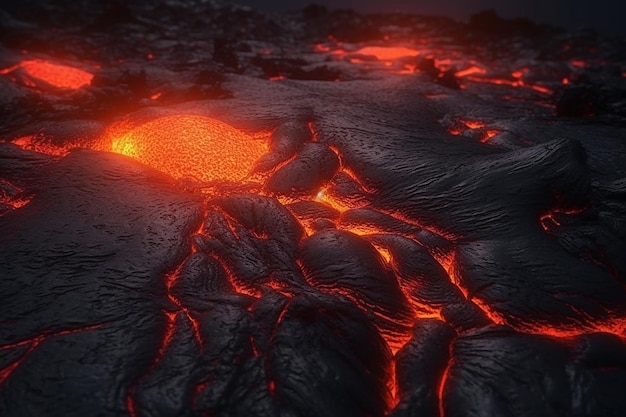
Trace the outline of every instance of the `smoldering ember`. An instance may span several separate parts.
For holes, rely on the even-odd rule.
[[[0,416],[7,417],[176,417],[478,417],[622,417],[626,415],[626,139],[626,40],[585,30],[567,31],[521,19],[505,19],[487,10],[462,23],[442,17],[333,11],[314,5],[298,11],[270,14],[235,5],[204,0],[116,1],[4,1],[0,16]]]

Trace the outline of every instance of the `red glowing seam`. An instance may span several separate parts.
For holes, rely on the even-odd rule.
[[[492,130],[488,130],[486,131],[484,136],[482,137],[480,141],[484,143],[488,141],[492,138],[496,136],[501,133],[499,130],[494,130],[496,129]]]
[[[452,252],[449,256],[439,256],[436,254],[432,254],[444,269],[448,275],[451,283],[453,283],[462,293],[465,299],[477,306],[493,323],[500,324],[505,324],[505,320],[492,310],[488,304],[484,303],[481,299],[474,297],[470,297],[467,289],[461,285],[461,280],[455,267],[455,262],[456,253]]]
[[[529,68],[524,67],[512,72],[512,74],[511,74],[513,78],[520,79],[524,77],[530,70]]]
[[[194,389],[192,400],[193,405],[195,406],[197,405],[198,397],[209,385],[210,387],[210,383],[209,381],[206,381],[199,383]]]
[[[259,351],[256,345],[256,343],[254,339],[254,336],[251,334],[249,337],[250,345],[252,352],[253,356],[255,357],[259,357],[260,355]]]
[[[438,397],[438,401],[439,417],[444,417],[445,415],[444,404],[444,400],[445,388],[451,367],[452,367],[453,357],[450,351],[448,360],[440,381],[437,392]]]
[[[410,341],[412,336],[410,331],[410,327],[407,327],[407,331],[402,333],[390,332],[386,332],[379,330],[383,338],[387,344],[394,358],[398,351],[399,351]],[[392,321],[391,318],[380,315],[380,317]],[[416,318],[414,316],[414,321]]]
[[[241,294],[248,296],[252,298],[259,299],[262,295],[261,291],[246,287],[245,285],[241,284],[227,264],[221,257],[218,253],[211,252],[211,255],[213,255],[214,259],[219,262],[223,269],[226,273],[228,280],[233,287],[236,293]]]
[[[154,365],[156,365],[160,360],[171,343],[173,339],[175,332],[175,325],[176,319],[180,312],[171,312],[163,311],[163,312],[167,318],[166,330],[165,331],[162,343],[158,350],[158,358]]]
[[[269,394],[273,396],[275,395],[276,385],[275,381],[272,379],[271,378],[268,382],[268,391],[271,393]]]
[[[343,166],[342,170],[340,171],[342,172],[350,178],[365,192],[371,194],[376,192],[377,191],[373,188],[365,184],[357,175],[353,170],[347,167]]]
[[[165,274],[165,283],[167,294],[168,299],[174,304],[185,314],[187,318],[191,323],[194,330],[194,336],[199,345],[202,351],[204,349],[204,343],[199,330],[199,324],[195,318],[193,318],[188,308],[185,307],[178,298],[177,298],[172,294],[171,290],[174,284],[178,278],[183,267],[188,258],[187,258],[178,265],[174,271]],[[172,314],[168,313],[164,312],[166,314]]]
[[[307,126],[311,134],[311,141],[314,142],[318,142],[318,132],[314,123],[315,122],[309,121],[307,124]]]
[[[626,320],[612,320],[606,323],[601,323],[595,322],[578,325],[581,327],[574,327],[571,325],[564,325],[559,327],[548,325],[533,324],[523,325],[514,325],[510,323],[481,299],[474,296],[470,298],[467,290],[460,285],[460,281],[454,266],[454,254],[450,257],[446,258],[436,258],[449,275],[451,282],[457,286],[462,292],[466,299],[474,304],[494,323],[500,325],[509,325],[518,331],[531,334],[549,336],[559,338],[564,338],[583,335],[593,332],[603,332],[610,333],[623,338],[626,331]]]
[[[23,363],[45,338],[44,336],[37,336],[29,341],[31,345],[21,357],[0,371],[0,385],[2,385],[19,366]],[[10,346],[3,346],[2,349],[8,348]],[[20,344],[15,344],[15,346],[20,346]]]
[[[380,245],[373,244],[374,247],[378,252],[383,260],[387,265],[391,265],[392,263],[393,257],[391,251],[387,248],[384,247]],[[380,233],[378,230],[376,233]]]
[[[135,396],[136,388],[139,383],[144,377],[152,372],[162,360],[165,353],[172,342],[176,331],[176,320],[181,311],[175,312],[162,311],[167,319],[165,331],[161,343],[153,360],[145,374],[141,376],[128,388],[126,396],[126,407],[130,417],[138,417],[135,401]],[[202,341],[200,337],[198,329],[194,327],[195,337],[202,349],[203,346]],[[182,309],[189,319],[192,320],[187,309]],[[179,307],[177,300],[168,294],[168,297],[176,302]]]
[[[553,90],[547,87],[542,86],[538,85],[531,85],[530,88],[541,93],[548,94],[554,93],[553,92]]]
[[[127,410],[128,412],[130,417],[137,417],[137,415],[134,397],[135,391],[134,387],[130,387],[127,392],[126,403]]]
[[[513,87],[525,87],[544,94],[550,94],[554,91],[547,87],[538,85],[526,85],[522,79],[518,79],[514,81],[506,79],[493,78],[479,77],[469,76],[465,78],[468,80],[479,83],[486,83],[498,85],[505,85]]]
[[[407,217],[398,211],[386,210],[382,208],[378,208],[380,212],[387,215],[395,220],[417,228],[425,230],[439,237],[449,241],[453,242],[461,236],[456,236],[442,230],[432,227],[421,224],[416,220],[411,219]]]
[[[547,213],[540,216],[540,223],[543,229],[548,232],[550,231],[547,221],[550,220],[557,226],[561,225],[554,216],[559,214],[562,215],[577,215],[582,213],[587,210],[587,207],[581,207],[583,208],[563,209],[554,209]]]
[[[273,76],[268,78],[269,81],[278,81],[286,79],[287,78],[283,75],[279,75],[277,76]]]
[[[330,47],[326,45],[321,43],[318,43],[313,46],[314,52],[321,53],[326,52],[330,52],[331,50],[331,48]]]
[[[456,77],[461,78],[472,75],[477,74],[486,74],[487,70],[481,67],[477,66],[472,66],[468,68],[457,72],[455,74]]]
[[[376,306],[369,305],[350,289],[344,288],[339,288],[334,284],[323,284],[319,282],[311,284],[316,288],[329,294],[344,297],[353,302],[359,309],[368,314],[371,314],[383,320],[384,321],[398,323],[394,318],[383,314],[381,312],[374,309]],[[405,333],[399,333],[377,326],[378,330],[394,355],[400,348],[406,344],[411,337],[409,323],[400,323],[408,326]],[[415,320],[414,316],[411,320]]]
[[[391,402],[389,405],[389,409],[391,410],[395,409],[398,405],[400,401],[399,389],[398,388],[396,370],[396,363],[395,352],[394,354],[394,358],[391,359],[389,366],[389,378],[387,382],[387,386],[389,390],[391,398],[390,397]]]
[[[30,355],[42,342],[54,337],[78,333],[85,331],[94,330],[103,326],[107,323],[102,323],[73,329],[64,330],[47,334],[41,334],[33,338],[6,345],[0,346],[0,350],[4,350],[26,345],[31,344],[21,357],[0,371],[0,385],[2,385],[10,376]]]
[[[582,60],[575,59],[570,61],[570,64],[575,67],[580,68],[585,68],[586,66],[586,62]]]
[[[276,323],[276,330],[280,324],[283,320],[291,304],[291,300],[288,300],[283,307],[280,312],[277,318]]]
[[[205,208],[204,213],[202,220],[199,225],[195,232],[192,233],[191,236],[203,235],[204,234],[206,223],[205,225],[205,220],[208,216],[208,209]],[[191,253],[194,254],[200,252],[200,251],[196,244],[195,240],[192,239],[191,248]]]
[[[474,82],[483,83],[488,83],[498,85],[505,85],[515,87],[519,87],[523,85],[523,82],[520,80],[511,81],[513,80],[494,78],[480,77],[468,76],[467,79]]]
[[[275,279],[271,278],[266,282],[265,281],[265,286],[281,294],[286,297],[291,298],[295,297],[294,296],[293,292],[291,292],[289,288],[287,283],[274,280]]]
[[[15,210],[23,207],[28,204],[32,200],[33,196],[28,195],[23,195],[24,189],[15,185],[8,181],[0,178],[0,185],[4,185],[5,189],[12,190],[12,194],[1,189],[0,190],[0,203],[8,206]]]

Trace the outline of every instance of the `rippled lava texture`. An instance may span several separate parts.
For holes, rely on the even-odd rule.
[[[466,24],[445,19],[403,15],[365,16],[315,7],[279,16],[208,2],[36,2],[24,0],[0,9],[0,416],[257,417],[445,417],[538,416],[619,417],[626,415],[626,257],[626,77],[624,40],[583,31],[571,33],[482,12]]]

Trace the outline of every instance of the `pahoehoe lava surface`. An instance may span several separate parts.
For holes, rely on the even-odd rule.
[[[1,6],[0,24],[0,416],[259,417],[567,416],[605,417],[626,415],[626,258],[626,58],[623,40],[584,31],[571,33],[521,20],[507,20],[487,11],[462,24],[448,19],[397,14],[365,15],[315,6],[277,16],[231,5],[204,1],[109,2],[32,1]]]

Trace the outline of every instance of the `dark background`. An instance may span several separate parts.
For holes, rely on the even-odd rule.
[[[525,17],[541,23],[547,23],[568,28],[591,27],[602,33],[626,35],[626,25],[624,21],[626,16],[622,10],[626,7],[626,3],[621,0],[476,0],[472,1],[462,0],[318,0],[314,2],[323,5],[331,9],[340,8],[349,8],[363,12],[392,12],[399,11],[448,16],[463,21],[476,12],[487,9],[495,9],[502,17]],[[275,11],[281,11],[302,8],[313,2],[310,0],[236,0],[231,2],[250,6],[260,10]]]

